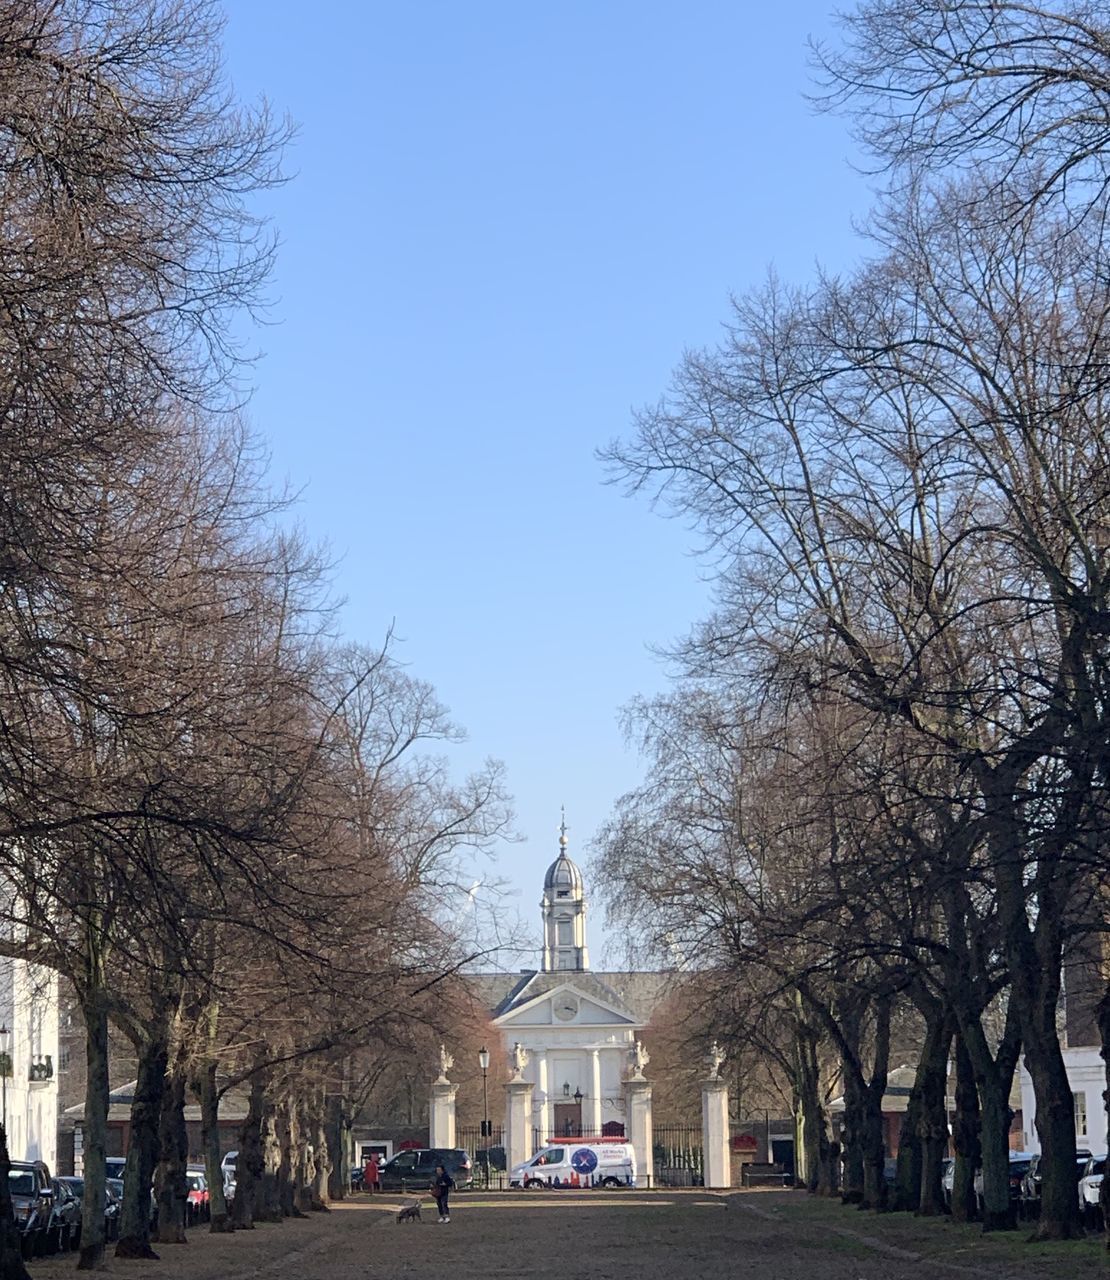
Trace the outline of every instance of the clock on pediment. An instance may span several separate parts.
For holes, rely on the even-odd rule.
[[[579,1011],[579,1000],[574,996],[568,993],[564,993],[555,998],[554,1005],[554,1016],[561,1021],[569,1021],[576,1017]]]

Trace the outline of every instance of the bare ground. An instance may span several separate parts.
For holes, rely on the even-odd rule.
[[[421,1223],[395,1223],[399,1196],[357,1197],[327,1213],[222,1237],[194,1230],[186,1246],[164,1246],[159,1262],[108,1262],[105,1276],[150,1280],[382,1280],[415,1276],[452,1280],[461,1274],[499,1280],[681,1280],[725,1275],[745,1280],[1107,1280],[1107,1256],[1101,1238],[1057,1246],[1028,1246],[1024,1234],[984,1237],[977,1229],[895,1215],[865,1214],[791,1192],[561,1193],[455,1196],[451,1224],[441,1225],[427,1202]],[[73,1276],[75,1258],[70,1256],[31,1263],[32,1280],[59,1280]]]

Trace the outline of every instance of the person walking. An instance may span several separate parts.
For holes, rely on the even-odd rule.
[[[377,1155],[372,1153],[365,1165],[363,1179],[365,1190],[372,1194],[377,1192],[379,1188],[379,1168]]]
[[[431,1190],[435,1199],[439,1213],[438,1222],[443,1223],[450,1223],[449,1200],[449,1192],[455,1188],[455,1182],[447,1172],[444,1165],[440,1164],[436,1166],[435,1175],[431,1185]]]

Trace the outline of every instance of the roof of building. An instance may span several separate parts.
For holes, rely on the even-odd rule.
[[[131,1081],[109,1092],[108,1121],[126,1121],[131,1119],[131,1110],[137,1086],[137,1081]],[[248,1112],[248,1098],[242,1089],[231,1088],[220,1101],[219,1114],[220,1121],[243,1121]],[[62,1114],[66,1119],[81,1121],[84,1116],[85,1104],[82,1102],[66,1109]],[[196,1103],[186,1103],[183,1117],[188,1121],[201,1121],[200,1105]]]
[[[568,984],[584,994],[589,995],[624,1013],[638,1026],[648,1025],[655,1009],[665,995],[674,975],[663,972],[618,972],[562,971],[544,972],[528,970],[517,973],[467,974],[467,982],[472,985],[476,995],[495,1017],[499,1017],[547,992]]]

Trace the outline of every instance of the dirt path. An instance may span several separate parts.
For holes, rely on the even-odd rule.
[[[105,1275],[143,1280],[384,1280],[411,1276],[447,1280],[463,1275],[496,1280],[680,1280],[726,1276],[740,1280],[1103,1280],[1106,1262],[1097,1242],[1058,1251],[1036,1251],[1016,1239],[990,1240],[943,1222],[918,1223],[902,1215],[877,1218],[787,1193],[742,1193],[724,1196],[701,1192],[595,1195],[591,1193],[456,1197],[450,1224],[440,1225],[429,1207],[420,1223],[395,1223],[396,1197],[358,1198],[332,1211],[227,1237],[193,1231],[188,1246],[166,1247],[158,1263],[109,1262]],[[32,1263],[32,1280],[60,1280],[74,1275],[73,1256]]]

